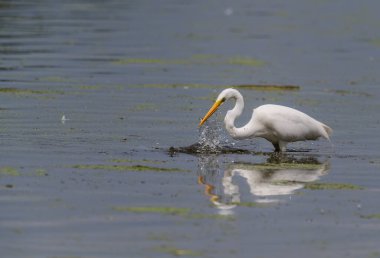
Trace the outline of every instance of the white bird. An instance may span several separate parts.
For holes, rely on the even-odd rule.
[[[234,123],[235,119],[241,115],[244,108],[244,103],[243,96],[235,89],[229,88],[222,91],[217,98],[214,104],[200,122],[199,127],[217,110],[222,103],[229,99],[235,99],[235,105],[233,109],[228,111],[225,117],[224,122],[227,132],[235,139],[241,139],[257,137],[261,137],[272,143],[276,151],[286,151],[286,145],[290,142],[310,140],[315,140],[322,137],[328,140],[333,130],[328,126],[322,123],[302,112],[289,107],[279,105],[267,104],[260,106],[253,110],[252,118],[247,124],[239,128],[235,127]]]

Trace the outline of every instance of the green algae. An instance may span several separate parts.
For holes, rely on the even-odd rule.
[[[270,170],[291,169],[292,169],[314,170],[323,168],[324,164],[308,163],[288,163],[282,162],[280,163],[273,163],[253,164],[243,164],[245,163],[237,164],[233,164],[233,168],[236,169],[245,169]]]
[[[212,214],[194,213],[190,213],[185,216],[184,217],[188,219],[204,219],[221,220],[226,220],[231,221],[235,220],[235,217],[231,215],[216,214]]]
[[[141,103],[136,105],[131,109],[134,111],[150,111],[148,110],[152,111],[158,109],[158,106],[154,104],[150,103]]]
[[[216,89],[233,88],[245,90],[268,91],[268,92],[279,91],[279,92],[286,91],[299,91],[302,87],[295,85],[281,85],[267,84],[263,84],[229,85],[223,85],[201,84],[197,84],[191,83],[187,84],[183,83],[175,83],[171,84],[143,84],[129,85],[130,87],[139,88],[145,88],[168,89],[174,88],[195,89]]]
[[[143,58],[123,58],[117,59],[112,61],[112,64],[119,65],[209,65],[207,66],[214,65],[212,66],[221,65],[243,66],[252,67],[264,67],[267,63],[261,60],[255,58],[238,56],[230,57],[225,57],[217,55],[209,54],[197,54],[187,58],[171,59]]]
[[[234,57],[227,60],[227,63],[232,65],[247,66],[257,67],[261,67],[266,65],[266,62],[263,61],[258,59],[246,57]]]
[[[36,90],[28,89],[12,88],[6,87],[4,88],[0,88],[0,94],[4,93],[4,94],[23,95],[35,95],[52,94],[63,94],[65,93],[61,91],[43,90]]]
[[[376,251],[370,253],[365,257],[368,258],[379,258],[380,256],[380,252]]]
[[[97,90],[101,88],[101,86],[97,85],[82,85],[78,86],[79,89],[84,90]]]
[[[47,176],[48,174],[46,170],[44,169],[36,169],[35,171],[35,175],[38,176]]]
[[[182,38],[187,41],[207,41],[215,39],[216,38],[208,34],[206,35],[199,34],[197,33],[191,32],[184,35],[177,35],[178,38]]]
[[[191,59],[196,60],[215,60],[221,58],[221,56],[213,54],[195,54],[191,56]]]
[[[141,206],[136,207],[122,206],[115,206],[111,209],[118,212],[126,212],[137,213],[148,214],[150,213],[161,214],[179,216],[186,219],[201,219],[224,220],[228,220],[230,221],[236,219],[232,215],[212,214],[197,213],[193,213],[190,208],[183,208],[159,206],[147,206],[139,207]]]
[[[140,160],[126,159],[112,159],[111,162],[118,163],[143,163],[158,164],[162,164],[167,162],[165,161],[152,160],[144,159]]]
[[[373,46],[378,47],[380,47],[380,38],[375,38],[370,40],[369,39],[369,43]]]
[[[251,90],[262,91],[299,91],[301,87],[296,85],[275,85],[267,84],[269,85],[261,84],[254,84],[250,85],[239,85],[233,86],[234,88],[241,89]]]
[[[18,170],[12,167],[1,167],[0,170],[0,176],[19,176],[20,174]]]
[[[76,165],[72,166],[72,168],[79,169],[102,170],[119,171],[132,171],[143,172],[147,171],[162,172],[189,172],[189,170],[187,170],[176,168],[166,168],[149,166],[141,165],[117,165],[97,164],[87,165],[83,164],[85,165]]]
[[[253,202],[233,202],[230,204],[242,207],[247,207],[251,208],[256,207],[263,207],[267,206],[267,205],[259,203]]]
[[[72,80],[67,78],[68,77],[54,76],[48,76],[44,77],[41,77],[37,79],[40,81],[56,83],[65,83],[72,82]]]
[[[187,84],[179,83],[175,83],[173,84],[143,84],[129,85],[130,87],[141,88],[156,88],[161,89],[180,88],[221,88],[225,86],[210,85],[208,84]]]
[[[359,91],[343,90],[327,90],[327,92],[337,94],[341,96],[345,96],[349,95],[363,97],[371,97],[372,95],[372,94],[365,92]]]
[[[167,254],[174,256],[201,256],[202,254],[202,252],[192,250],[188,249],[183,249],[171,246],[170,246],[162,245],[164,246],[160,246],[153,249],[154,251]]]
[[[380,160],[378,159],[373,159],[375,160],[370,160],[369,163],[372,164],[376,165],[380,165]]]
[[[51,256],[53,257],[48,257],[51,258],[86,258],[82,256]]]
[[[154,207],[131,207],[119,206],[115,206],[111,208],[115,211],[122,212],[143,213],[157,213],[162,214],[175,215],[182,216],[187,215],[190,213],[190,209],[188,208],[167,207],[158,207],[160,206]]]
[[[140,58],[123,58],[125,59],[121,59],[115,60],[111,63],[120,65],[137,64],[168,64],[174,61],[159,59]]]
[[[304,188],[310,190],[363,190],[364,188],[360,186],[350,184],[332,183],[306,183]]]
[[[380,219],[380,213],[378,213],[376,214],[362,215],[360,215],[361,218],[366,219]]]

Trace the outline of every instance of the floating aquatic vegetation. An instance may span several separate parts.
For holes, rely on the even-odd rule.
[[[263,61],[258,59],[246,57],[234,57],[227,60],[228,65],[229,64],[243,66],[248,66],[261,67],[267,64]]]
[[[124,212],[143,213],[156,213],[174,215],[182,215],[180,216],[186,215],[190,213],[190,209],[188,208],[167,207],[140,207],[132,207],[118,206],[114,206],[112,209],[119,212]]]
[[[0,176],[19,176],[20,174],[18,170],[12,167],[1,167],[0,170]]]
[[[212,214],[194,213],[190,213],[184,217],[191,219],[207,219],[224,220],[228,220],[230,221],[235,220],[235,217],[231,215],[216,214]]]
[[[137,64],[166,64],[170,63],[170,61],[161,59],[157,59],[141,58],[125,58],[123,59],[118,59],[113,61],[113,62],[111,63],[120,65]]]
[[[358,91],[342,90],[327,90],[327,92],[333,93],[343,96],[351,95],[355,96],[370,97],[372,96],[372,94],[365,92]]]
[[[254,90],[261,91],[299,91],[301,87],[297,85],[283,85],[265,84],[251,84],[253,85],[248,84],[246,85],[240,85],[232,86],[232,87],[240,89]]]
[[[380,38],[375,38],[370,40],[369,39],[369,43],[373,46],[378,47],[380,47]]]
[[[36,169],[35,171],[35,175],[38,176],[47,176],[48,174],[46,170],[44,169]]]
[[[239,164],[238,168],[240,166],[242,167],[240,168],[245,168],[247,166],[250,168],[254,169],[263,170],[270,170],[289,169],[296,169],[313,170],[321,168],[322,166],[324,166],[319,163],[303,163],[289,162],[291,163],[286,162],[283,162],[279,163],[272,163],[254,164],[250,164],[244,165],[246,164]]]
[[[188,58],[176,59],[169,59],[147,58],[123,58],[117,59],[112,61],[113,64],[120,65],[134,65],[138,64],[143,65],[228,65],[237,66],[260,67],[264,66],[268,63],[259,59],[248,57],[237,56],[229,57],[225,57],[217,55],[205,54],[199,55],[194,55]]]
[[[198,60],[213,60],[221,58],[221,56],[220,55],[210,54],[195,54],[191,56],[191,59]]]
[[[82,85],[78,86],[79,89],[86,90],[97,90],[101,88],[101,86],[97,85]]]
[[[137,207],[121,206],[115,206],[111,208],[115,211],[121,212],[144,213],[152,213],[178,216],[189,219],[213,219],[234,220],[234,217],[230,215],[213,214],[195,213],[191,212],[191,209],[187,208],[170,207],[152,206]]]
[[[202,253],[198,251],[194,251],[189,249],[185,249],[177,248],[176,247],[163,245],[155,248],[153,250],[157,252],[168,254],[175,256],[201,256],[202,254]]]
[[[369,163],[372,164],[376,165],[380,165],[380,160],[378,159],[373,159],[375,160],[370,160]]]
[[[380,213],[378,213],[376,214],[362,215],[360,215],[361,218],[366,219],[380,219]]]
[[[191,32],[183,35],[177,35],[178,38],[182,38],[186,40],[197,41],[207,41],[215,39],[215,37],[214,37],[209,34],[205,35],[203,34],[193,33],[195,32]]]
[[[146,163],[157,164],[161,164],[166,163],[166,161],[152,160],[144,159],[140,160],[126,159],[112,159],[111,162],[118,163],[143,163],[141,162]]]
[[[313,190],[363,190],[364,188],[360,186],[349,184],[331,183],[306,183],[304,188],[306,189]]]
[[[141,103],[136,105],[131,109],[134,111],[143,111],[150,110],[152,111],[157,109],[158,108],[157,105],[150,103]]]
[[[144,88],[157,88],[168,89],[173,88],[196,89],[200,88],[207,89],[218,89],[231,88],[229,87],[245,90],[268,91],[298,91],[302,88],[297,85],[286,85],[264,84],[257,84],[235,85],[223,85],[201,84],[196,84],[188,83],[190,84],[182,83],[174,83],[172,84],[143,84],[129,85],[129,87]],[[207,101],[209,98],[207,96]]]
[[[160,88],[164,89],[173,88],[210,88],[223,87],[221,86],[212,85],[204,84],[192,84],[178,83],[174,83],[172,84],[143,84],[129,85],[129,87],[144,88]]]
[[[41,77],[37,79],[40,81],[46,82],[59,83],[65,83],[72,82],[74,81],[68,78],[69,77],[53,76],[49,76],[45,77]]]
[[[36,95],[47,94],[64,94],[64,92],[63,91],[43,90],[37,90],[25,89],[5,87],[6,88],[0,88],[0,94],[2,93],[20,95],[31,95],[38,94]]]
[[[230,204],[243,207],[264,207],[269,206],[262,203],[252,202],[233,202],[231,203]]]
[[[176,168],[166,168],[149,166],[141,165],[130,165],[132,166],[124,165],[115,165],[109,164],[111,165],[105,164],[93,164],[91,165],[76,165],[72,166],[72,168],[79,169],[102,170],[121,171],[133,171],[142,172],[146,171],[163,172],[189,172],[189,170],[187,170]]]

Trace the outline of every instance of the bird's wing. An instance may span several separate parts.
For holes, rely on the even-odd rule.
[[[312,140],[316,139],[321,136],[321,130],[322,124],[306,114],[294,109],[286,107],[274,105],[264,105],[255,110],[254,114],[259,122],[272,134],[282,140],[289,142],[301,140]]]

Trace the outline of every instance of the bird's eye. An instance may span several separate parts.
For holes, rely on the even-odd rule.
[[[222,98],[221,102],[225,102],[226,100],[226,98]]]

